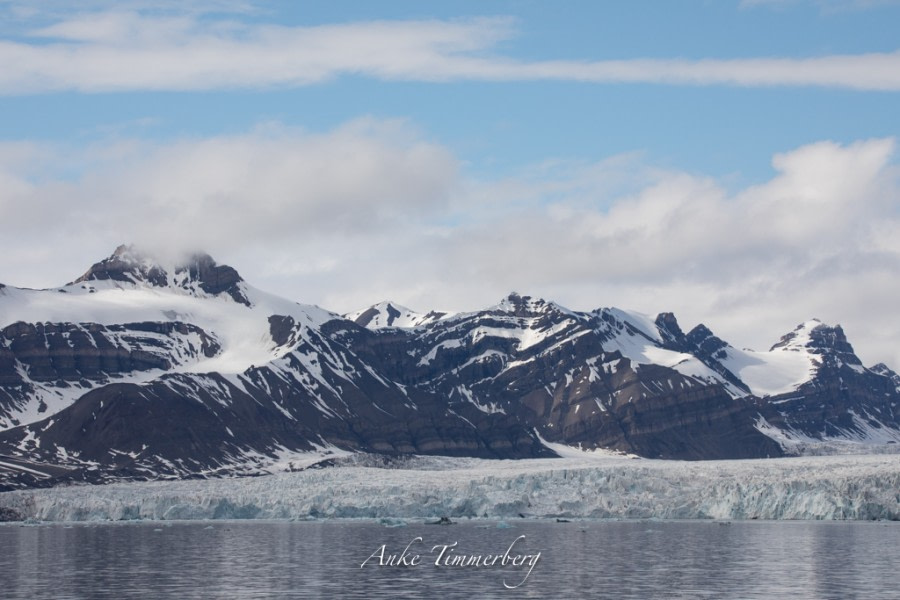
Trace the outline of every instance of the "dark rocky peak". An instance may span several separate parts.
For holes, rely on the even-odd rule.
[[[663,348],[691,354],[711,369],[720,375],[737,389],[750,394],[750,389],[735,374],[728,370],[721,361],[727,358],[727,349],[729,345],[717,336],[707,327],[702,323],[696,326],[686,334],[683,333],[672,313],[661,313],[656,319],[655,324],[663,339]]]
[[[518,314],[527,312],[532,299],[530,296],[523,296],[514,291],[508,294],[497,306],[500,312],[506,312],[515,314],[518,316],[525,316],[524,314],[520,315]]]
[[[690,337],[694,341],[698,342],[698,343],[715,336],[713,332],[704,324],[699,324],[689,331],[686,337]]]
[[[728,347],[727,343],[717,336],[707,327],[701,323],[695,327],[687,334],[685,339],[689,346],[695,349],[702,354],[718,359],[725,358],[724,350]]]
[[[862,367],[861,361],[856,355],[843,330],[840,325],[830,326],[814,318],[800,325],[791,332],[781,338],[779,342],[773,346],[771,350],[782,349],[791,351],[806,352],[816,356],[822,365],[832,368],[839,368],[845,365],[856,367]]]
[[[160,287],[168,286],[168,278],[165,269],[147,255],[139,251],[130,245],[119,245],[111,256],[93,265],[80,277],[75,280],[72,284],[94,281],[112,280],[127,283],[139,283],[143,282]]]
[[[854,350],[848,341],[844,332],[840,325],[832,327],[823,324],[812,330],[808,347],[817,351],[825,352],[832,351],[845,354],[854,354]]]
[[[609,337],[620,335],[624,332],[628,335],[642,337],[654,344],[659,344],[662,336],[662,345],[673,349],[682,345],[676,340],[668,340],[665,335],[658,331],[658,324],[644,319],[641,315],[629,313],[617,308],[606,307],[593,310],[587,316],[595,329],[603,335]]]
[[[793,348],[797,349],[804,348],[809,340],[809,332],[814,328],[822,324],[818,319],[814,319],[800,324],[792,331],[782,336],[779,341],[770,348],[770,351],[781,348]]]
[[[234,268],[226,265],[218,265],[212,257],[204,253],[195,253],[171,266],[169,270],[151,255],[140,250],[131,245],[120,245],[111,256],[91,266],[82,276],[75,280],[72,284],[109,280],[126,283],[147,284],[157,287],[166,287],[173,285],[188,289],[195,287],[211,295],[226,293],[236,301],[249,306],[250,303],[238,285],[243,280]]]
[[[397,308],[392,301],[383,301],[367,309],[354,318],[354,322],[362,327],[367,327],[374,319],[380,315],[384,316],[384,324],[390,328],[406,309]]]
[[[213,295],[227,293],[236,301],[249,306],[251,304],[238,285],[243,280],[235,269],[226,265],[218,265],[212,257],[204,253],[193,254],[184,264],[175,268],[176,276],[183,275],[182,286],[186,287],[195,282],[204,292]]]
[[[497,305],[490,310],[491,313],[509,315],[517,317],[531,318],[554,313],[567,313],[571,312],[556,304],[540,298],[536,299],[528,295],[523,296],[516,292],[511,292]]]
[[[900,391],[900,375],[883,363],[878,363],[868,370],[880,376],[888,377]]]
[[[876,365],[872,366],[869,370],[877,374],[894,378],[895,377],[900,377],[898,374],[883,363],[877,363]]]
[[[813,319],[799,325],[791,332],[783,336],[778,343],[772,346],[771,350],[782,348],[787,349],[804,349],[817,354],[836,353],[853,355],[854,351],[840,325],[830,326],[817,319]]]
[[[691,331],[687,333],[684,339],[685,350],[692,354],[738,389],[748,394],[751,392],[750,388],[721,362],[728,357],[727,350],[730,345],[714,334],[708,327],[701,323],[694,327]]]
[[[658,314],[655,320],[655,324],[664,341],[675,345],[679,345],[683,342],[684,334],[680,327],[674,314],[670,312],[664,312]]]

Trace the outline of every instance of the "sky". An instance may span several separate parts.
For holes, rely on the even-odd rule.
[[[344,313],[388,299],[417,310],[474,311],[497,303],[511,291],[552,300],[577,311],[613,306],[652,314],[674,311],[685,331],[702,322],[734,346],[765,349],[810,317],[842,326],[864,362],[900,368],[900,109],[900,0],[710,0],[610,2],[538,0],[258,2],[252,0],[27,2],[0,0],[0,283],[43,289],[67,283],[125,242],[166,257],[201,250],[236,268],[249,283],[278,295]]]

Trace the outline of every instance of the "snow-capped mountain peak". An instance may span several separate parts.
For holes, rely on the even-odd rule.
[[[819,327],[825,326],[819,319],[813,318],[798,325],[790,332],[781,337],[780,340],[771,347],[770,351],[780,349],[798,351],[806,348],[811,340],[812,332]]]
[[[214,259],[206,253],[196,252],[174,260],[164,261],[132,245],[120,245],[111,256],[93,265],[80,277],[68,285],[84,284],[103,281],[140,286],[169,287],[212,295],[225,294],[236,302],[249,306],[250,302],[241,284],[245,281],[232,267],[225,265],[218,265]]]
[[[819,354],[829,351],[834,351],[842,353],[853,353],[852,347],[848,342],[841,325],[831,326],[818,319],[814,318],[799,325],[792,331],[781,338],[777,343],[772,346],[771,350],[781,349],[797,351],[804,350]]]
[[[484,312],[519,317],[531,318],[554,313],[568,317],[583,319],[584,315],[575,312],[555,302],[527,295],[512,291],[498,303],[484,310]]]
[[[392,301],[386,300],[364,309],[343,316],[348,319],[363,327],[374,330],[391,327],[398,328],[413,328],[429,324],[450,317],[453,313],[437,311],[431,311],[427,313],[420,313]]]
[[[516,314],[521,313],[527,313],[532,314],[536,312],[542,312],[548,304],[542,299],[538,298],[536,299],[530,296],[523,296],[513,290],[492,309],[500,312]]]
[[[117,247],[112,255],[94,264],[82,275],[67,285],[71,285],[93,281],[104,281],[109,280],[137,284],[143,283],[162,287],[168,285],[168,277],[165,269],[154,259],[130,245],[123,245]]]
[[[59,351],[48,341],[40,341],[35,357],[48,350],[50,372],[71,359],[54,358],[53,352],[93,352],[96,345],[123,356],[155,354],[154,344],[175,354],[158,363],[167,365],[164,371],[237,374],[254,365],[265,364],[282,356],[307,337],[308,332],[339,316],[314,306],[302,305],[267,293],[248,285],[232,267],[217,264],[208,254],[198,253],[167,265],[132,246],[123,245],[107,258],[95,264],[79,279],[61,288],[38,290],[9,287],[0,292],[0,344],[4,331],[20,340],[14,343],[29,344],[31,336],[15,332],[31,331],[14,324],[48,324],[59,330]],[[145,375],[129,366],[118,381],[146,380]],[[117,372],[122,369],[103,366],[102,373]],[[63,395],[70,402],[74,391]],[[133,356],[124,362],[130,365],[134,362]],[[39,367],[31,366],[23,369],[33,371]]]
[[[799,325],[791,332],[782,337],[780,341],[772,347],[770,351],[779,351],[794,352],[809,355],[812,362],[819,365],[824,363],[836,365],[847,364],[862,369],[862,363],[856,355],[852,346],[848,341],[841,325],[831,326],[817,319],[812,319]]]
[[[895,391],[900,392],[900,375],[883,363],[879,363],[868,369],[874,373],[889,378],[895,387]]]

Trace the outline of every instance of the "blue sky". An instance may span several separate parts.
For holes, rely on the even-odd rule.
[[[64,283],[125,240],[164,252],[202,248],[240,269],[253,284],[288,297],[346,312],[388,297],[417,309],[472,310],[493,303],[511,289],[547,297],[580,310],[615,305],[651,313],[672,309],[688,328],[701,320],[737,346],[766,347],[795,324],[814,316],[843,324],[865,359],[900,366],[900,309],[894,307],[900,263],[896,139],[900,131],[900,2],[888,0],[774,0],[655,2],[258,2],[246,1],[168,2],[22,2],[0,0],[0,235],[0,282],[38,288]]]
[[[895,92],[849,91],[838,86],[724,86],[720,85],[596,84],[568,81],[465,81],[455,82],[385,81],[363,75],[341,75],[319,85],[236,85],[237,89],[149,91],[141,88],[112,94],[70,92],[17,94],[13,85],[0,100],[5,119],[0,124],[0,134],[6,139],[62,139],[83,143],[117,131],[160,139],[243,131],[266,119],[322,132],[361,115],[407,119],[463,156],[472,169],[487,173],[552,157],[594,159],[636,150],[661,164],[710,174],[754,181],[770,175],[769,156],[822,138],[844,142],[896,133],[900,121]],[[239,11],[196,15],[199,22],[210,26],[228,19],[247,24],[304,27],[376,21],[446,20],[450,22],[492,17],[506,22],[506,38],[484,53],[523,61],[641,59],[695,59],[812,58],[840,54],[892,53],[898,50],[896,25],[900,20],[900,3],[774,2],[742,5],[734,2],[566,2],[551,10],[543,2],[417,2],[273,2],[238,6]],[[9,37],[33,44],[53,41],[28,34],[37,26],[56,23],[48,12],[8,24]],[[150,16],[178,16],[177,10],[144,10]]]

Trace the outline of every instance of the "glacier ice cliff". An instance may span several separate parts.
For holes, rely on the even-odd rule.
[[[506,460],[456,459],[435,457],[410,459],[392,468],[352,458],[334,467],[251,478],[130,483],[13,491],[0,494],[0,514],[10,518],[46,521],[228,519],[373,518],[431,518],[438,516],[511,519],[521,517],[705,519],[900,519],[900,463],[895,455],[827,456],[773,459],[690,462],[639,459],[574,454],[562,459]]]

